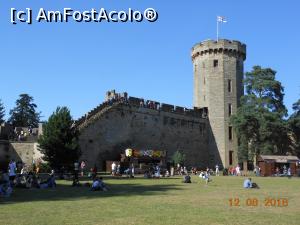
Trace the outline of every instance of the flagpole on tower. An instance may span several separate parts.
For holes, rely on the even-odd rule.
[[[225,23],[228,21],[224,18],[226,17],[221,16],[217,16],[217,42],[219,39],[219,22]]]
[[[217,22],[216,20],[217,24],[217,42],[219,39],[219,24],[218,15],[217,17]]]

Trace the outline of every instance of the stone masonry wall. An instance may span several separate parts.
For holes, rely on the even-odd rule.
[[[221,164],[225,167],[236,165],[237,161],[237,151],[238,147],[236,138],[232,130],[232,138],[229,138],[230,117],[229,110],[231,115],[236,113],[240,98],[243,94],[243,87],[242,83],[243,73],[243,62],[246,57],[246,46],[240,42],[221,39],[217,41],[210,40],[204,41],[196,45],[192,49],[192,57],[194,68],[194,107],[208,107],[209,116],[210,140],[209,146],[210,152],[210,161],[216,164]],[[232,160],[229,160],[231,154],[233,155]],[[229,82],[231,87],[229,91]]]
[[[190,116],[135,106],[131,106],[123,104],[113,106],[102,114],[98,119],[81,130],[80,139],[79,138],[82,154],[82,159],[87,161],[88,167],[92,167],[95,163],[101,170],[106,160],[116,160],[120,159],[120,154],[124,152],[127,147],[141,149],[166,150],[169,160],[175,151],[179,150],[186,153],[187,160],[187,165],[203,167],[207,166],[208,158],[208,146],[207,119]]]
[[[38,150],[38,143],[36,142],[18,142],[4,141],[0,141],[0,162],[4,163],[8,163],[9,159],[13,159],[18,162],[18,161],[22,161],[24,163],[30,166],[33,162],[42,157],[42,155]]]
[[[30,165],[35,160],[41,157],[41,153],[38,150],[38,143],[34,142],[10,142],[9,148],[9,152],[10,158],[12,158],[16,160],[17,161],[21,161],[26,164]]]

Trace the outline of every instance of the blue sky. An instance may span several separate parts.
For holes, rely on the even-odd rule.
[[[239,40],[247,44],[247,59],[245,63],[245,71],[249,71],[254,64],[272,68],[277,71],[277,78],[285,88],[285,103],[291,114],[291,105],[299,99],[300,89],[300,56],[300,30],[299,21],[300,1],[294,0],[279,1],[269,0],[228,1],[172,0],[106,0],[98,1],[30,0],[25,1],[9,0],[1,0],[0,5],[0,98],[4,103],[7,112],[14,107],[15,101],[20,93],[27,93],[33,96],[45,121],[57,106],[68,106],[76,119],[102,102],[106,91],[114,89],[120,92],[127,91],[129,95],[192,108],[193,92],[193,70],[190,54],[191,48],[194,44],[203,40],[216,38],[216,16],[221,15],[227,17],[228,23],[222,24],[220,38]],[[10,23],[10,8],[25,9],[27,6],[35,12],[42,7],[48,10],[61,10],[65,7],[82,10],[98,9],[102,7],[108,9],[125,10],[130,7],[136,10],[143,10],[149,7],[155,8],[159,14],[159,19],[153,23],[146,22],[138,23],[39,23],[14,25]]]

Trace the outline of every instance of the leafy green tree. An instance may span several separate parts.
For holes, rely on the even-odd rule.
[[[9,122],[15,127],[29,127],[29,126],[33,127],[37,127],[40,119],[40,112],[36,112],[37,105],[32,101],[34,101],[33,97],[32,97],[27,94],[20,94],[19,99],[16,100],[16,104],[15,108],[10,111],[10,117],[8,121]]]
[[[294,112],[290,117],[288,123],[289,121],[289,125],[291,132],[292,151],[292,152],[300,157],[300,99],[295,103],[293,104],[293,108]]]
[[[184,164],[186,156],[185,155],[185,154],[177,150],[174,154],[173,153],[172,159],[175,165],[180,164]]]
[[[238,158],[240,162],[246,160],[251,159],[259,154],[284,154],[288,149],[289,144],[288,131],[288,125],[284,118],[287,114],[287,110],[283,103],[284,89],[279,81],[275,79],[276,72],[269,68],[262,68],[259,66],[254,66],[252,71],[246,73],[244,81],[246,95],[241,97],[241,105],[238,109],[236,115],[231,116],[231,122],[237,135],[239,142]]]
[[[72,167],[74,162],[78,159],[81,153],[79,148],[78,139],[78,131],[73,126],[73,120],[67,107],[58,107],[54,113],[50,116],[48,122],[45,123],[43,127],[43,134],[38,140],[39,145],[41,153],[44,154],[43,160],[48,162],[52,168],[59,169],[63,166],[66,168]]]
[[[4,122],[5,110],[4,106],[0,98],[0,124]]]

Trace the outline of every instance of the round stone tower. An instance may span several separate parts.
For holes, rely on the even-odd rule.
[[[239,101],[244,92],[242,83],[243,77],[243,63],[246,58],[246,45],[238,41],[233,41],[221,39],[217,41],[207,40],[195,45],[192,49],[192,58],[194,69],[194,106],[199,108],[208,107],[208,113],[210,129],[209,143],[210,167],[220,163],[225,167],[237,165],[237,140],[234,134],[232,126],[230,124],[230,116],[236,112],[239,105]]]

